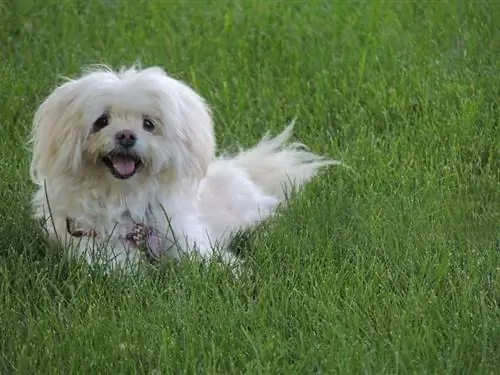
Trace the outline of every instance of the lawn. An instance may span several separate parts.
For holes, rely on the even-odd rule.
[[[242,374],[495,374],[500,364],[500,1],[381,2],[377,1],[214,1],[4,0],[0,5],[0,217],[0,373],[41,374]],[[277,133],[296,116],[296,137],[316,151],[344,161],[350,168],[329,168],[292,202],[286,214],[240,241],[248,270],[236,281],[222,265],[203,270],[193,263],[166,266],[134,279],[62,261],[59,255],[45,246],[36,223],[30,220],[29,199],[33,189],[28,177],[29,152],[26,141],[35,109],[63,76],[73,76],[88,64],[130,65],[139,60],[144,66],[159,65],[197,89],[213,107],[219,148],[230,151],[255,143],[266,130]]]

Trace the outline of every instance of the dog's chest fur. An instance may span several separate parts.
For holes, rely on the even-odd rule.
[[[157,192],[151,189],[137,189],[133,191],[108,192],[80,187],[60,184],[61,189],[53,189],[46,195],[42,188],[36,193],[34,200],[39,218],[47,218],[49,211],[55,219],[69,219],[73,220],[77,228],[83,230],[93,230],[105,236],[122,237],[129,233],[135,224],[141,224],[151,227],[155,227],[166,220],[161,220],[158,213],[158,201]]]
[[[153,227],[157,225],[158,219],[156,219],[152,209],[154,203],[155,197],[145,192],[139,192],[125,195],[120,195],[113,197],[98,197],[98,199],[87,199],[88,205],[83,204],[82,219],[86,221],[86,224],[101,230],[104,235],[116,235],[123,236],[129,233],[135,224],[140,224]]]

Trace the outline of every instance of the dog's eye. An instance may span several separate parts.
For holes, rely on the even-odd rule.
[[[143,120],[143,128],[147,131],[152,132],[154,130],[155,126],[153,122],[150,119],[146,118],[144,119]]]
[[[105,127],[109,124],[109,115],[107,114],[103,114],[93,123],[94,131],[98,131]]]

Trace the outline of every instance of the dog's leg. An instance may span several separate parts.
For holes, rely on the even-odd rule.
[[[157,218],[161,216],[160,222],[165,230],[167,241],[168,255],[177,259],[194,254],[198,255],[202,258],[207,259],[213,256],[217,251],[217,244],[212,237],[208,227],[203,224],[198,205],[198,197],[195,189],[191,188],[189,189],[181,190],[176,194],[169,194],[168,198],[164,200],[160,203],[161,211],[154,214]],[[229,257],[224,254],[223,259]]]

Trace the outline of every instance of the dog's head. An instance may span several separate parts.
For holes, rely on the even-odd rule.
[[[88,72],[78,79],[70,80],[55,89],[42,104],[35,115],[32,137],[33,151],[31,174],[34,181],[40,184],[43,179],[52,177],[105,178],[113,183],[121,183],[141,177],[146,179],[166,174],[177,180],[188,178],[198,180],[202,179],[214,155],[215,144],[211,114],[203,99],[187,85],[170,77],[160,68],[155,67],[142,70],[131,69],[114,72],[107,69],[99,69]]]

